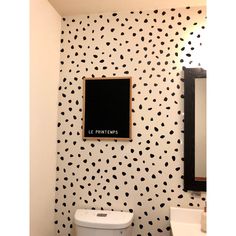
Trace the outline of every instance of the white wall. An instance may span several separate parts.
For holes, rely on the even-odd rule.
[[[59,61],[61,17],[48,2],[47,0],[31,0],[30,3],[30,88],[30,136],[31,140],[30,147],[30,223],[30,236],[50,236],[54,235],[54,212],[55,190],[56,147],[57,102],[57,91],[59,75]]]

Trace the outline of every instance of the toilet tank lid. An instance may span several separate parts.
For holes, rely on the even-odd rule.
[[[76,225],[90,228],[109,229],[121,229],[129,227],[131,225],[133,218],[133,213],[116,211],[97,210],[81,209],[77,209],[74,216],[74,220]]]

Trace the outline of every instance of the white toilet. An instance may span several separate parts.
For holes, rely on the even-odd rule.
[[[76,236],[127,236],[131,236],[131,225],[133,218],[133,213],[116,211],[95,210],[81,209],[77,209],[74,216],[74,220],[76,227]]]

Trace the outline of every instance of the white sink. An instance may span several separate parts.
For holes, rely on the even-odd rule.
[[[170,222],[173,236],[206,236],[206,233],[202,232],[201,229],[201,215],[203,211],[203,209],[198,209],[182,208],[170,207]]]

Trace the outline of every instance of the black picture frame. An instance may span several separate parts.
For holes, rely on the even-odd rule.
[[[120,140],[131,140],[131,91],[132,77],[106,77],[100,78],[94,77],[96,78],[84,78],[83,113],[83,139],[98,139],[107,140],[111,139]]]
[[[203,78],[207,78],[207,74],[205,69],[199,68],[189,68],[183,67],[184,73],[184,190],[201,191],[206,191],[207,183],[206,181],[199,181],[195,179],[195,79],[198,78],[198,79]]]

